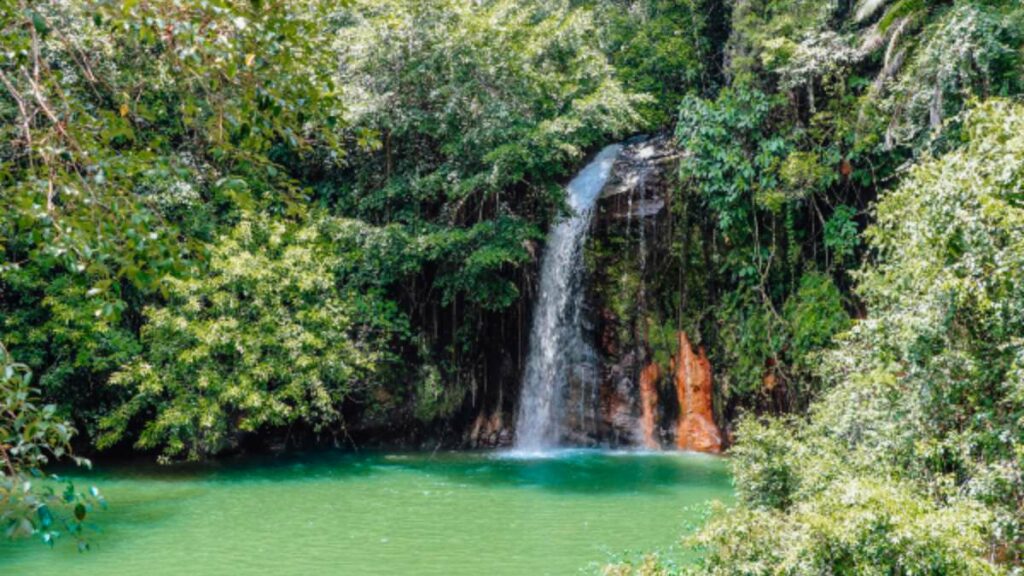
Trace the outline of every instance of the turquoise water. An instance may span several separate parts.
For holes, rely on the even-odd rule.
[[[670,547],[701,518],[709,501],[731,499],[731,485],[723,459],[693,455],[568,451],[544,458],[514,457],[499,453],[378,454],[322,454],[230,462],[204,467],[120,466],[91,472],[85,482],[99,484],[111,507],[95,516],[103,531],[91,537],[93,550],[78,554],[72,541],[64,541],[52,550],[37,542],[0,542],[0,575],[261,575],[306,574],[529,575],[590,573],[616,553]]]

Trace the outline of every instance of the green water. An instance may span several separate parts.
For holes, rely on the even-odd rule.
[[[93,550],[80,555],[69,540],[51,550],[36,542],[0,543],[0,575],[188,575],[484,575],[576,574],[591,570],[623,551],[673,547],[714,499],[729,501],[731,489],[724,461],[711,457],[671,454],[639,454],[572,451],[541,459],[510,458],[499,454],[463,453],[364,455],[321,454],[261,461],[225,462],[216,467],[182,469],[145,466],[125,466],[94,472],[84,481],[100,485],[111,505],[95,517],[103,531],[91,537]]]

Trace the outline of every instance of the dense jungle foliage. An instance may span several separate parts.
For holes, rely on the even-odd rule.
[[[565,210],[564,182],[600,146],[640,132],[671,132],[683,155],[671,206],[670,259],[654,277],[645,319],[653,333],[682,328],[707,349],[715,368],[717,416],[732,435],[738,505],[717,513],[693,544],[704,553],[700,566],[680,569],[665,555],[606,568],[609,573],[808,574],[1018,574],[1024,557],[1024,213],[1024,103],[1024,6],[1013,0],[202,0],[10,0],[0,4],[0,358],[0,523],[9,537],[80,535],[102,496],[60,483],[31,480],[49,460],[77,453],[142,451],[168,461],[205,459],[253,444],[414,442],[426,437],[453,444],[481,404],[513,414],[540,241],[548,224]]]
[[[681,321],[707,342],[724,385],[721,407],[736,425],[733,464],[739,504],[717,511],[699,536],[687,542],[703,555],[698,567],[675,567],[670,553],[608,567],[615,574],[986,574],[1019,573],[1024,554],[1024,398],[1021,394],[1021,192],[1024,185],[1023,106],[1017,98],[1024,78],[1024,9],[1016,2],[817,2],[752,0],[733,3],[721,87],[714,96],[686,95],[675,131],[684,152],[677,217],[687,226],[677,248],[685,274],[681,290],[662,290],[683,313]]]

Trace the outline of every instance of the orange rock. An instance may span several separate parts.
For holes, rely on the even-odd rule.
[[[491,417],[488,423],[488,430],[492,433],[497,433],[501,431],[504,427],[503,415],[500,409],[494,412]]]
[[[680,409],[680,417],[677,427],[677,447],[684,450],[712,453],[720,453],[722,444],[721,434],[714,422],[712,406],[712,397],[713,393],[711,365],[702,346],[695,354],[686,332],[680,332],[678,336],[679,351],[677,357],[673,359],[674,377]]]
[[[481,409],[471,429],[470,438],[471,443],[475,445],[480,437],[482,431],[486,425],[487,419],[483,409]]]
[[[852,164],[847,160],[845,159],[840,162],[840,171],[841,175],[845,178],[849,177],[852,174],[853,170]]]
[[[657,383],[660,377],[660,369],[656,363],[650,363],[641,371],[639,384],[641,405],[641,417],[640,421],[643,435],[643,446],[650,449],[657,449],[661,447],[655,437],[656,423],[656,414],[658,403]]]

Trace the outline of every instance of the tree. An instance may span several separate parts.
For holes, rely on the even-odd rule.
[[[403,317],[374,291],[361,289],[344,271],[356,263],[336,249],[372,232],[359,223],[326,219],[297,228],[266,216],[246,217],[210,247],[210,269],[203,274],[167,281],[167,304],[148,307],[141,337],[146,351],[111,377],[111,385],[125,388],[128,398],[101,421],[104,433],[99,442],[101,448],[131,438],[139,449],[160,448],[165,459],[181,458],[198,459],[217,454],[236,443],[240,434],[279,430],[288,427],[305,428],[334,437],[344,433],[343,405],[352,399],[370,400],[394,357],[387,350],[406,329]]]
[[[743,573],[743,566],[759,566],[764,573],[853,572],[884,567],[938,574],[1000,573],[1004,567],[1018,564],[1024,552],[1022,503],[1024,495],[1024,451],[1020,444],[1024,411],[1021,372],[1024,356],[1024,207],[1021,203],[1024,169],[1024,105],[999,99],[977,104],[964,118],[962,147],[916,165],[897,188],[883,196],[866,237],[878,258],[858,272],[859,291],[871,310],[869,317],[857,323],[820,367],[831,388],[812,407],[809,422],[757,424],[752,418],[742,425],[734,460],[741,503],[736,510],[712,523],[700,540],[709,552],[703,567],[710,574]]]
[[[54,404],[40,405],[37,398],[38,391],[31,387],[32,374],[25,365],[17,363],[11,358],[6,348],[0,343],[0,472],[0,525],[5,537],[13,539],[37,536],[45,543],[53,545],[64,533],[76,539],[80,551],[88,548],[86,537],[87,519],[96,508],[107,506],[96,486],[79,493],[72,482],[55,476],[45,479],[41,469],[53,460],[69,457],[79,464],[88,466],[90,461],[72,456],[70,444],[75,429],[57,415],[57,408]]]

